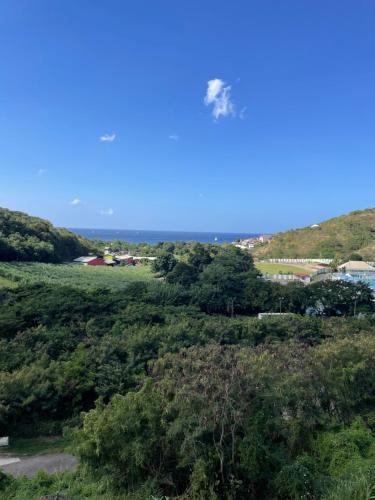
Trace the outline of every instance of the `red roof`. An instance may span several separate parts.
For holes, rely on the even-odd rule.
[[[309,274],[301,272],[294,272],[296,273],[292,273],[296,276],[301,278],[305,278],[309,277]]]
[[[96,266],[105,265],[105,263],[104,259],[100,258],[96,258],[92,260],[90,260],[87,264],[87,265],[92,266]]]

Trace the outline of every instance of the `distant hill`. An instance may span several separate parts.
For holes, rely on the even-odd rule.
[[[260,258],[346,258],[355,253],[360,255],[366,260],[375,260],[375,208],[360,210],[300,229],[292,230],[275,234],[271,243],[257,247],[254,251],[254,255]]]
[[[91,243],[87,240],[65,229],[55,228],[50,222],[40,218],[30,216],[21,212],[0,208],[0,261],[27,261],[50,262],[62,262],[86,253],[91,250]]]

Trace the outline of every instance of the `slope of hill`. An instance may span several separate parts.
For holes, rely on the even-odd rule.
[[[0,261],[9,261],[13,260],[22,261],[57,262],[62,262],[78,256],[91,250],[91,243],[87,240],[74,234],[68,230],[56,228],[49,222],[41,218],[33,217],[21,212],[0,208]]]
[[[346,215],[336,217],[312,226],[275,234],[271,242],[255,249],[254,255],[260,258],[345,258],[354,253],[361,255],[365,260],[375,260],[375,208],[351,212]]]

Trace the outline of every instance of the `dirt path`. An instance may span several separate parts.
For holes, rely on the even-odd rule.
[[[37,471],[41,469],[48,473],[59,472],[76,469],[75,468],[78,462],[74,456],[66,453],[51,453],[29,457],[20,457],[20,461],[8,464],[1,467],[6,473],[16,476],[21,476],[25,475],[31,477],[37,473]]]

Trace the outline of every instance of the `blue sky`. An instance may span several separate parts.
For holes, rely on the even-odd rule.
[[[262,232],[276,231],[311,223],[352,210],[375,206],[375,2],[371,0],[238,0],[234,2],[203,0],[117,0],[99,1],[3,0],[0,22],[0,205],[45,217],[59,225],[79,227]]]

